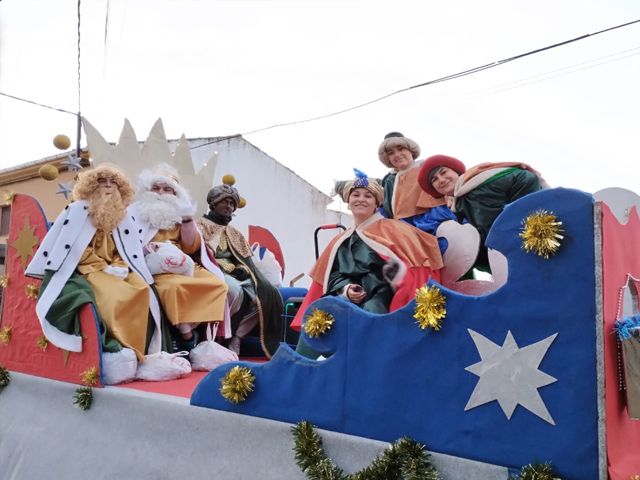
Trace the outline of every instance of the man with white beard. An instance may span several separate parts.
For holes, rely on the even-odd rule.
[[[154,273],[155,287],[168,320],[179,330],[178,349],[189,351],[195,347],[198,339],[194,329],[201,323],[224,322],[227,328],[220,331],[230,334],[230,323],[225,321],[225,312],[228,319],[227,289],[222,272],[209,258],[204,247],[204,243],[193,219],[195,209],[186,190],[180,185],[177,171],[167,164],[161,164],[154,168],[146,170],[140,174],[137,200],[132,207],[135,215],[142,228],[140,232],[143,244],[147,246],[151,242],[169,242],[187,255],[195,255],[199,263],[195,265],[193,277],[174,273]]]
[[[82,351],[82,334],[77,313],[80,306],[87,303],[93,303],[100,317],[103,352],[119,352],[124,346],[133,349],[139,361],[143,360],[146,352],[160,351],[160,315],[159,306],[149,286],[154,281],[146,265],[135,219],[127,210],[134,196],[133,188],[123,173],[114,167],[104,164],[80,174],[73,190],[74,202],[66,207],[51,227],[26,270],[26,275],[44,279],[36,306],[36,311],[46,337],[55,345],[66,350],[76,352]],[[149,321],[150,306],[156,328],[150,328]],[[154,332],[152,339],[148,339],[148,332]]]

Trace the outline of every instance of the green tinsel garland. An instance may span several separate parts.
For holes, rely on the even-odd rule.
[[[429,461],[429,454],[424,450],[424,446],[406,437],[399,439],[380,455],[367,467],[362,470],[351,475],[347,475],[328,458],[322,446],[322,441],[309,422],[302,421],[292,428],[295,443],[294,448],[296,463],[310,480],[441,480],[441,476]]]
[[[510,476],[508,480],[561,480],[560,477],[556,476],[550,463],[535,463],[524,466],[518,476]]]
[[[85,387],[79,387],[75,392],[74,397],[74,405],[78,405],[81,410],[85,411],[91,408],[92,403],[93,399],[91,387]]]
[[[4,367],[0,365],[0,392],[7,386],[8,386],[11,380],[11,377],[9,371]]]

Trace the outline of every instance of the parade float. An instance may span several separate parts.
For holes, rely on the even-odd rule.
[[[615,188],[595,195],[558,187],[532,194],[506,207],[493,226],[487,241],[493,277],[485,280],[459,280],[478,253],[468,226],[443,225],[439,233],[450,241],[441,282],[426,284],[406,307],[386,315],[372,315],[338,298],[322,298],[307,309],[302,334],[311,347],[324,353],[320,360],[305,359],[284,342],[269,362],[253,362],[246,359],[168,382],[138,382],[104,387],[100,337],[95,313],[89,304],[81,309],[82,352],[69,352],[52,345],[43,333],[34,309],[40,283],[23,273],[49,226],[37,200],[24,194],[11,195],[11,217],[0,331],[0,478],[197,478],[262,479],[405,478],[478,479],[543,478],[621,480],[640,478],[640,323],[638,316],[640,257],[633,248],[640,243],[640,196]],[[181,171],[199,178],[192,165],[182,165]]]

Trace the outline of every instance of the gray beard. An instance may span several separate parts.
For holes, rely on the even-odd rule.
[[[182,216],[179,212],[181,211],[181,203],[177,197],[173,195],[162,195],[148,191],[143,193],[139,194],[137,201],[138,205],[137,207],[140,220],[148,224],[153,228],[164,230],[172,229],[177,224],[182,224]]]

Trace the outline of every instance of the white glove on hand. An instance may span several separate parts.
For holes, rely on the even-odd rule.
[[[109,265],[103,269],[104,272],[108,274],[119,278],[124,279],[126,278],[130,270],[126,267],[122,267]]]
[[[195,214],[196,210],[196,205],[189,202],[182,202],[178,207],[177,212],[182,218],[184,220],[188,219],[192,219]]]

